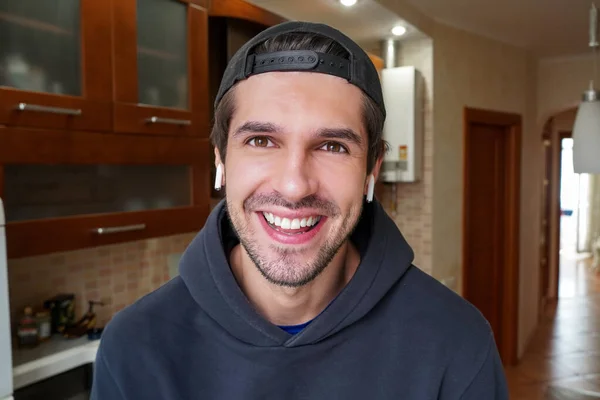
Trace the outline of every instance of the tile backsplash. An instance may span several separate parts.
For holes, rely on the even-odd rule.
[[[62,293],[75,293],[76,309],[76,319],[80,318],[87,309],[89,300],[104,301],[105,305],[95,307],[99,326],[105,325],[115,313],[168,281],[176,272],[175,266],[179,257],[197,233],[193,232],[184,234],[92,248],[40,256],[8,260],[8,271],[11,320],[15,323],[25,306],[42,307],[44,301]]]

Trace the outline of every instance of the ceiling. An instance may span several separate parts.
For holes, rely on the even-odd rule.
[[[564,56],[583,53],[590,50],[587,46],[589,31],[589,11],[592,1],[584,0],[406,0],[425,14],[440,22],[517,46],[529,48],[542,57]]]
[[[428,16],[440,22],[516,46],[529,48],[541,57],[553,57],[587,53],[590,0],[404,0]],[[327,23],[339,29],[361,44],[370,46],[386,37],[390,37],[390,29],[397,23],[403,23],[401,16],[396,15],[374,0],[359,0],[354,7],[344,7],[336,0],[249,0],[250,2],[289,19],[314,21]],[[410,31],[404,38],[423,36],[408,24],[404,22]]]
[[[390,11],[375,0],[359,0],[355,6],[347,7],[340,4],[338,0],[247,0],[247,1],[277,14],[287,19],[308,21],[325,23],[338,29],[360,44],[372,48],[373,44],[392,36],[390,31],[396,24],[401,24],[407,28],[407,32],[402,38],[413,38],[422,36],[421,33],[401,18]]]

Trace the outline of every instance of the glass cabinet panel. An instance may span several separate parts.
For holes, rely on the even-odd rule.
[[[186,165],[27,165],[9,164],[4,166],[5,184],[4,188],[6,215],[7,221],[20,221],[81,215],[163,209],[191,205],[191,178],[190,167]]]
[[[149,105],[182,109],[188,109],[188,75],[187,42],[187,5],[176,0],[137,0],[137,6],[138,98],[140,103]]]
[[[79,96],[82,94],[80,10],[80,0],[0,0],[0,86],[10,87],[22,90]]]

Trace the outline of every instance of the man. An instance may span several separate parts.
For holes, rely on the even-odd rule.
[[[229,63],[215,102],[215,122],[212,134],[217,164],[216,189],[224,188],[227,197],[210,214],[205,226],[185,251],[180,264],[180,275],[115,316],[105,331],[96,360],[92,400],[146,399],[315,399],[494,400],[508,398],[503,371],[490,327],[475,308],[411,264],[414,254],[391,219],[373,197],[373,185],[379,173],[385,146],[382,137],[385,108],[377,72],[365,53],[354,42],[336,30],[321,24],[290,22],[267,29],[242,47]]]

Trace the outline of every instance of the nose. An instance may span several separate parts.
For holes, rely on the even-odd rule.
[[[276,178],[273,183],[274,189],[286,199],[291,202],[297,202],[310,195],[315,194],[318,188],[318,177],[310,158],[304,151],[289,151],[283,154],[275,172]]]

